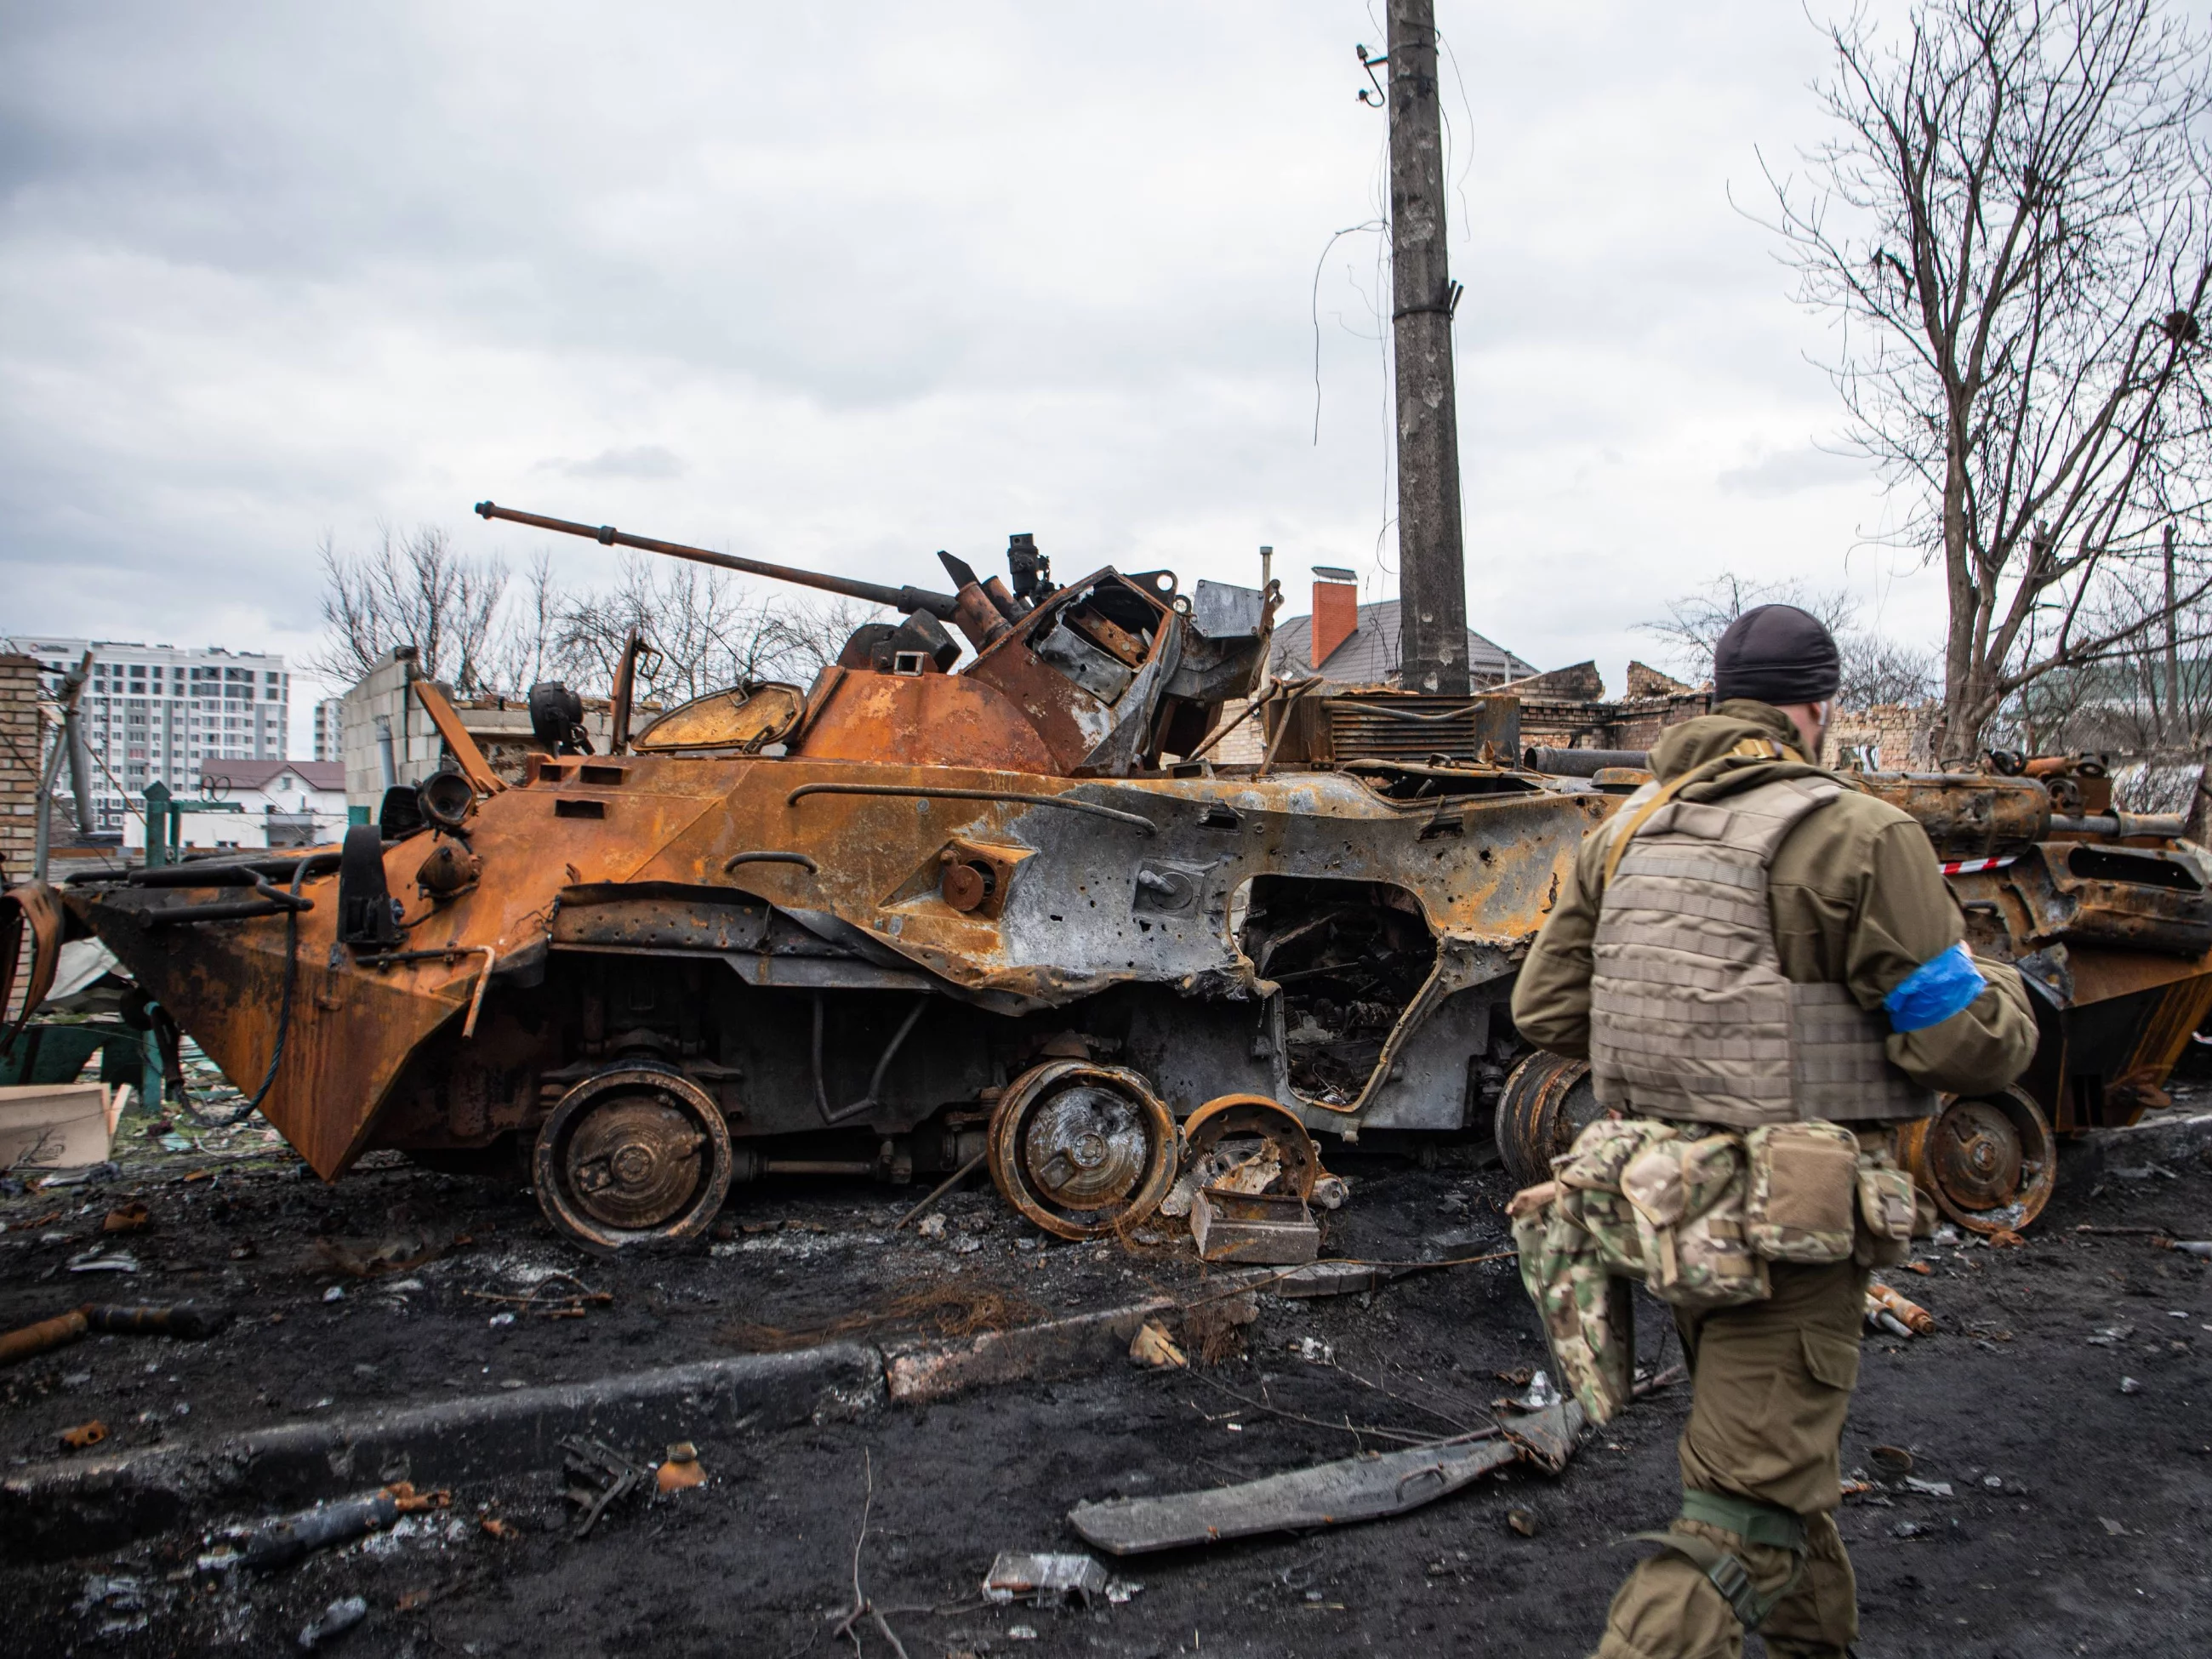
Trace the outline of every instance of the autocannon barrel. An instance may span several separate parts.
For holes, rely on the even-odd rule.
[[[489,501],[477,503],[473,510],[487,520],[502,520],[596,540],[603,544],[625,546],[812,587],[895,609],[906,615],[924,611],[942,620],[954,620],[959,613],[960,601],[957,596],[906,586],[896,587],[632,535],[606,526],[593,526],[501,507]]]

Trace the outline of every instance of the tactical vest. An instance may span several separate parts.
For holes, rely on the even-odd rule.
[[[1741,1129],[1813,1118],[1844,1121],[1919,1117],[1934,1111],[1935,1101],[1887,1059],[1887,1018],[1863,1010],[1841,983],[1795,984],[1784,975],[1775,945],[1768,884],[1772,855],[1801,819],[1835,800],[1843,786],[1814,779],[1782,779],[1714,802],[1668,801],[1638,826],[1603,892],[1593,949],[1590,1055],[1596,1098],[1607,1107]],[[1629,827],[1634,802],[1615,822],[1615,836]]]

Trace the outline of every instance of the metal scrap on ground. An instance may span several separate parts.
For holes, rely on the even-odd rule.
[[[1554,1474],[1563,1468],[1582,1424],[1580,1407],[1569,1400],[1493,1430],[1387,1453],[1358,1455],[1224,1487],[1167,1496],[1116,1498],[1079,1504],[1069,1513],[1070,1522],[1086,1542],[1115,1555],[1136,1554],[1276,1532],[1346,1525],[1401,1514],[1464,1488],[1484,1474],[1523,1460]]]

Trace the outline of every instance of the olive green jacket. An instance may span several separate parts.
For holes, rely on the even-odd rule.
[[[1853,789],[1803,820],[1783,842],[1770,867],[1770,900],[1780,966],[1793,982],[1840,982],[1869,1012],[1917,968],[1963,939],[1963,918],[1923,829],[1911,816],[1887,802]],[[1558,1054],[1580,1059],[1589,1054],[1591,954],[1611,836],[1602,830],[1584,840],[1573,873],[1531,949],[1513,994],[1512,1016],[1523,1037]],[[1989,985],[1969,1006],[1936,1024],[1887,1037],[1887,1057],[1917,1084],[1940,1091],[1979,1095],[2010,1085],[2033,1058],[2037,1033],[2027,995],[2010,966],[1977,958]],[[1801,757],[1802,743],[1786,715],[1765,703],[1735,699],[1667,732],[1651,755],[1655,775],[1662,783],[1725,755],[1746,738],[1772,738]],[[1724,762],[1716,775],[1687,787],[1677,799],[1711,801],[1754,785],[1791,776],[1834,777],[1806,760],[1739,758]]]

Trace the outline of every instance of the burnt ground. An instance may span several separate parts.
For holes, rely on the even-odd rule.
[[[1072,1382],[1006,1385],[925,1408],[884,1407],[850,1421],[700,1437],[706,1486],[614,1513],[588,1540],[569,1540],[556,1476],[536,1474],[455,1492],[453,1508],[266,1578],[194,1572],[194,1558],[247,1514],[207,1514],[202,1529],[65,1564],[0,1563],[11,1653],[296,1652],[300,1629],[336,1597],[364,1595],[369,1616],[331,1650],[373,1654],[833,1654],[866,1505],[860,1576],[911,1655],[1451,1653],[1568,1656],[1588,1652],[1629,1554],[1616,1540],[1671,1515],[1683,1390],[1663,1391],[1589,1437],[1562,1479],[1512,1472],[1430,1508],[1367,1527],[1109,1564],[1142,1589],[1092,1610],[983,1607],[976,1586],[997,1551],[1079,1548],[1065,1514],[1079,1499],[1206,1486],[1349,1454],[1359,1442],[1332,1421],[1441,1433],[1480,1413],[1541,1356],[1536,1324],[1509,1262],[1411,1276],[1364,1296],[1297,1304],[1262,1296],[1245,1356],[1187,1374],[1120,1368]],[[516,1182],[433,1174],[392,1156],[327,1188],[256,1127],[161,1146],[127,1127],[120,1174],[102,1186],[0,1197],[0,1327],[88,1301],[221,1300],[240,1317],[209,1342],[97,1337],[0,1371],[0,1456],[16,1466],[56,1456],[59,1430],[97,1416],[122,1446],[519,1385],[585,1378],[821,1338],[963,1329],[1192,1286],[1200,1273],[1186,1244],[1121,1249],[1043,1241],[984,1190],[949,1200],[943,1239],[889,1232],[920,1190],[818,1183],[742,1189],[709,1250],[608,1262],[556,1239]],[[2212,1650],[2212,1267],[2110,1227],[2212,1237],[2212,1121],[2203,1091],[2154,1127],[2069,1147],[2057,1199],[2020,1248],[1929,1247],[1929,1275],[1889,1275],[1942,1321],[1933,1340],[1869,1342],[1844,1449],[1850,1468],[1879,1443],[1905,1445],[1948,1498],[1878,1486],[1840,1517],[1859,1570],[1866,1656],[2163,1655]],[[1331,1159],[1352,1181],[1352,1203],[1329,1220],[1324,1254],[1393,1260],[1469,1256],[1503,1248],[1504,1176],[1449,1152],[1439,1163],[1348,1151]],[[569,1319],[491,1299],[568,1288],[562,1272],[611,1298]],[[137,1273],[71,1273],[70,1261],[102,1243],[136,1258]],[[101,1217],[135,1197],[149,1208],[148,1231],[101,1238]],[[1656,1304],[1644,1304],[1643,1343],[1656,1365],[1673,1347]],[[1514,1507],[1533,1515],[1533,1538],[1508,1529]],[[1311,1425],[1251,1407],[1261,1395]],[[1312,1337],[1333,1363],[1291,1352]]]

